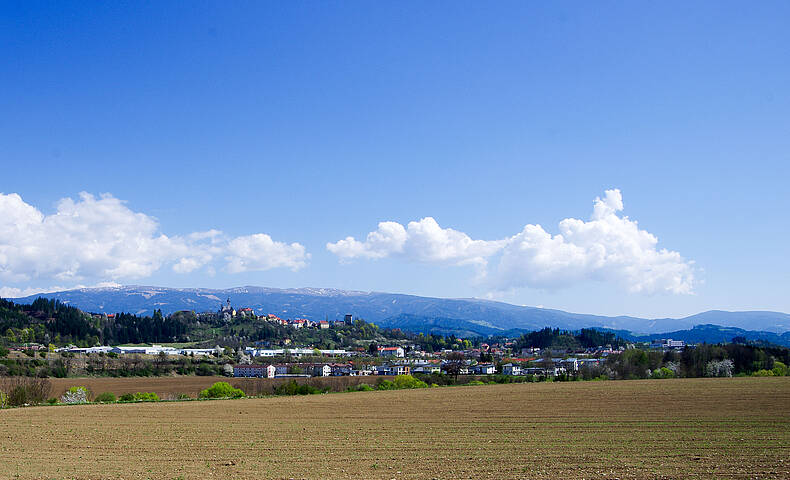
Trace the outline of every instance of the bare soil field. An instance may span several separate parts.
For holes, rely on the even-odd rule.
[[[208,388],[215,382],[224,381],[241,388],[249,395],[271,394],[275,387],[290,380],[281,378],[275,379],[235,378],[211,376],[180,376],[176,377],[130,377],[126,378],[108,377],[50,378],[52,385],[50,396],[59,398],[65,391],[74,386],[84,386],[89,388],[93,395],[109,392],[119,396],[126,393],[145,392],[155,392],[163,399],[176,398],[180,394],[185,394],[197,399],[199,391]],[[333,391],[341,391],[346,390],[348,386],[363,383],[374,384],[383,377],[369,376],[361,377],[326,377],[304,378],[297,379],[298,383],[308,383],[319,388],[328,387]]]
[[[385,479],[528,478],[790,478],[790,377],[778,378],[691,379],[495,385],[232,400],[21,408],[0,411],[0,478],[154,479],[255,478],[381,478]]]

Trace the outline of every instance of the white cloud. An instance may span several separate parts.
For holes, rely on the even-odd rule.
[[[122,286],[121,284],[114,282],[99,282],[92,285],[87,285],[79,284],[70,286],[30,287],[19,288],[15,287],[0,287],[0,298],[17,298],[31,296],[37,294],[49,293],[67,290],[69,289],[92,288],[117,288]]]
[[[213,263],[226,259],[225,268],[231,272],[262,270],[280,267],[295,269],[304,267],[309,257],[299,243],[287,244],[275,241],[265,233],[229,239],[218,230],[169,237],[160,232],[158,222],[146,214],[132,211],[120,200],[107,193],[98,197],[82,192],[77,200],[66,198],[59,201],[54,214],[46,215],[33,206],[25,203],[18,194],[0,194],[0,280],[14,283],[50,279],[71,284],[85,280],[109,281],[145,278],[169,264],[176,273],[189,273],[205,266],[213,272]]]
[[[458,265],[473,264],[483,266],[487,263],[486,258],[495,253],[502,248],[502,241],[492,241],[474,240],[464,233],[448,228],[443,228],[431,217],[426,217],[417,222],[411,221],[405,229],[400,223],[388,221],[379,223],[378,230],[369,233],[365,241],[361,242],[351,237],[327,245],[327,249],[344,260],[359,258],[369,258],[374,259],[395,256],[419,262]]]
[[[231,254],[226,257],[228,264],[228,270],[232,273],[236,273],[254,270],[268,270],[273,268],[284,267],[295,271],[305,267],[310,255],[305,252],[305,247],[297,243],[288,244],[273,241],[268,234],[255,234],[234,238],[228,245],[227,251]]]
[[[472,264],[483,265],[487,263],[486,259],[502,248],[504,241],[495,241],[473,240],[467,234],[448,228],[441,228],[433,218],[427,217],[417,222],[410,222],[408,226],[409,240],[405,251],[408,256],[422,262],[446,263],[458,265]]]
[[[571,218],[560,221],[558,235],[549,234],[539,225],[527,224],[521,232],[511,237],[495,241],[475,240],[464,233],[448,228],[441,228],[433,218],[427,217],[417,222],[410,222],[406,228],[395,222],[384,222],[362,242],[350,237],[327,245],[327,249],[343,260],[362,258],[373,259],[395,257],[417,262],[456,265],[474,264],[482,269],[484,277],[490,260],[498,259],[485,281],[498,291],[524,287],[547,289],[563,288],[589,280],[616,282],[631,292],[688,294],[693,292],[694,278],[693,263],[682,258],[679,253],[657,248],[658,238],[644,230],[640,230],[636,221],[617,215],[624,207],[620,190],[606,190],[604,198],[596,198],[591,219],[587,221]]]
[[[38,293],[47,293],[53,290],[49,289],[45,289],[28,287],[24,288],[8,287],[0,287],[0,298],[16,298],[29,296]]]
[[[194,257],[183,257],[172,267],[173,271],[177,273],[182,273],[186,274],[198,269],[206,263],[203,259]],[[207,258],[210,260],[210,257]]]
[[[638,222],[617,214],[624,208],[620,190],[607,190],[604,199],[596,198],[591,219],[587,221],[571,218],[560,221],[558,235],[549,234],[539,225],[526,225],[522,231],[509,239],[503,251],[494,280],[496,286],[500,288],[532,287],[537,288],[560,288],[589,279],[615,282],[632,292],[689,294],[693,292],[694,274],[692,263],[682,258],[679,253],[657,248],[658,239],[647,231],[638,229]]]
[[[360,242],[350,236],[344,239],[334,243],[327,243],[327,249],[342,259],[365,258],[382,258],[394,254],[402,253],[404,245],[408,237],[406,230],[402,225],[396,222],[388,221],[379,223],[377,230],[369,233],[365,242]]]

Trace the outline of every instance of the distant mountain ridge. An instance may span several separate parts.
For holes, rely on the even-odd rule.
[[[258,313],[272,313],[285,318],[340,319],[348,313],[383,326],[414,329],[422,324],[440,331],[484,335],[536,330],[549,326],[569,330],[591,327],[630,331],[639,336],[692,329],[695,325],[710,324],[778,334],[790,331],[790,314],[763,311],[733,312],[713,310],[683,318],[648,319],[625,316],[613,317],[565,312],[558,310],[521,306],[481,299],[449,299],[376,292],[349,291],[326,288],[307,288],[285,289],[249,286],[226,289],[174,288],[147,286],[121,286],[117,287],[87,288],[34,295],[12,300],[28,304],[37,297],[54,298],[89,312],[150,314],[157,308],[166,314],[181,310],[216,311],[228,297],[235,307],[251,307]]]
[[[654,340],[670,338],[674,340],[681,340],[687,343],[724,343],[729,342],[737,336],[753,342],[763,342],[790,347],[790,330],[781,334],[771,332],[750,330],[734,327],[728,327],[710,324],[697,325],[690,329],[646,335],[635,335],[627,331],[616,331],[605,329],[612,332],[626,340],[640,342],[650,342]]]

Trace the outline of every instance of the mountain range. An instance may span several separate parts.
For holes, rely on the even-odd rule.
[[[697,327],[697,333],[705,338],[716,336],[727,340],[739,335],[755,340],[790,342],[790,315],[778,312],[762,311],[733,312],[713,310],[682,318],[649,319],[627,316],[616,317],[571,313],[559,310],[515,305],[482,299],[450,299],[377,292],[350,291],[324,288],[283,289],[249,286],[224,289],[155,287],[151,286],[120,286],[116,287],[86,288],[34,295],[12,300],[27,304],[39,296],[55,299],[89,312],[150,314],[157,308],[166,314],[181,310],[217,311],[228,298],[235,308],[250,307],[258,314],[271,313],[284,318],[339,319],[348,313],[384,327],[429,333],[454,334],[458,336],[489,335],[514,335],[543,328],[547,326],[571,330],[593,327],[621,332],[634,338],[648,338],[666,334],[679,339],[696,326],[707,326],[703,335]]]

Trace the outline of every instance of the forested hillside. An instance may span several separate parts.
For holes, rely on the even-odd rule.
[[[589,348],[593,348],[599,346],[610,345],[614,348],[626,345],[626,341],[611,332],[600,331],[595,329],[582,329],[578,332],[566,331],[546,327],[541,330],[527,333],[519,337],[516,342],[516,348],[550,348],[572,349]]]
[[[271,344],[311,345],[320,348],[368,348],[371,343],[386,343],[405,340],[418,344],[427,351],[470,347],[469,341],[461,341],[454,336],[413,334],[396,329],[384,329],[360,319],[349,325],[336,323],[329,329],[303,328],[296,329],[289,325],[282,325],[257,318],[237,317],[229,322],[219,318],[200,318],[192,311],[180,311],[165,317],[159,309],[150,316],[138,316],[130,313],[104,314],[90,314],[55,300],[39,298],[26,305],[0,299],[0,342],[9,345],[32,343],[60,346],[71,344],[82,346],[154,343],[185,343],[206,342],[209,347],[217,344],[234,347],[260,342]]]
[[[160,311],[156,311],[153,316],[140,317],[125,313],[93,316],[74,307],[63,304],[57,300],[38,298],[28,305],[19,304],[6,300],[0,299],[0,330],[3,334],[4,341],[9,344],[32,343],[63,345],[71,343],[83,346],[106,344],[165,342],[183,341],[188,335],[190,328],[189,322],[180,316],[164,317]]]

